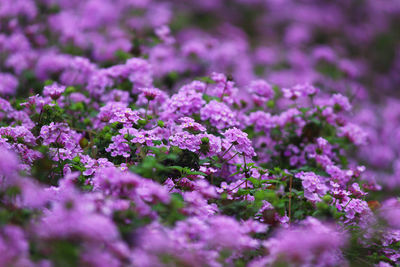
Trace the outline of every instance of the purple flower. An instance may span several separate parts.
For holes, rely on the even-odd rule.
[[[108,167],[97,171],[94,177],[93,182],[95,189],[116,197],[128,197],[135,200],[138,196],[142,201],[151,202],[160,201],[165,203],[169,202],[169,194],[163,186],[151,180],[142,178],[135,174],[128,172],[122,172],[118,169],[113,167]]]
[[[175,40],[171,35],[171,33],[170,29],[167,25],[163,25],[155,29],[155,32],[158,37],[164,42],[167,44],[172,44],[176,41]]]
[[[269,113],[268,113],[261,111],[257,111],[251,113],[250,112],[248,125],[250,126],[254,125],[255,130],[258,131],[263,131],[267,132],[268,131],[276,126],[276,118]]]
[[[298,226],[295,226],[288,229],[282,229],[273,237],[264,242],[264,246],[268,251],[268,256],[255,261],[249,265],[253,267],[258,266],[274,265],[274,263],[283,262],[289,265],[308,266],[314,265],[321,266],[326,266],[345,265],[346,262],[340,250],[346,243],[346,235],[336,230],[333,226],[321,222],[314,218],[309,217]]]
[[[220,153],[222,148],[222,142],[221,138],[213,135],[204,133],[205,134],[200,134],[200,137],[202,142],[201,147],[201,151],[208,156],[212,156],[216,155]],[[204,147],[204,151],[203,149]]]
[[[270,84],[263,80],[254,80],[256,81],[252,81],[248,87],[249,92],[252,96],[252,98],[256,105],[260,106],[264,104],[274,96],[274,92],[272,87]]]
[[[212,126],[216,127],[218,129],[223,129],[235,126],[239,125],[238,124],[238,122],[234,113],[226,104],[219,102],[215,100],[212,100],[200,110],[200,116],[202,120],[209,120]]]
[[[191,134],[187,132],[183,131],[184,132],[179,132],[175,134],[170,136],[169,140],[171,145],[176,146],[182,149],[186,149],[191,151],[194,152],[198,151],[200,148],[201,140],[200,136]]]
[[[17,172],[19,168],[18,167],[19,162],[15,154],[4,147],[0,144],[0,180],[2,180],[0,188],[0,190],[2,190],[6,187],[5,183],[11,181],[15,178],[18,177]]]
[[[360,198],[366,195],[366,193],[362,191],[358,183],[354,183],[350,186],[349,190],[352,194],[354,197],[359,198]]]
[[[86,155],[81,155],[81,162],[85,164],[85,166],[84,166],[86,169],[82,174],[86,176],[94,174],[97,171],[107,167],[113,167],[114,165],[112,162],[108,161],[109,160],[105,158],[93,159]]]
[[[197,92],[194,88],[190,87],[183,90],[183,88],[176,94],[175,94],[167,101],[166,101],[164,109],[168,111],[167,115],[170,115],[171,113],[180,114],[186,116],[191,115],[195,113],[198,113],[205,102],[202,97],[202,93]]]
[[[163,93],[162,91],[156,88],[141,88],[140,90],[144,97],[149,101],[151,101],[162,95]]]
[[[0,135],[10,139],[14,142],[18,142],[19,140],[17,139],[22,139],[25,143],[33,145],[37,144],[36,143],[36,138],[32,133],[30,130],[23,126],[18,126],[14,127],[1,127],[0,130]]]
[[[331,105],[336,109],[334,110],[343,111],[347,111],[351,110],[352,107],[347,97],[344,96],[340,94],[334,94],[331,99]]]
[[[97,213],[94,206],[89,199],[78,195],[72,196],[64,195],[65,199],[61,199],[54,203],[51,210],[46,210],[42,218],[40,219],[35,228],[38,236],[44,239],[61,239],[78,238],[93,242],[107,242],[111,243],[118,239],[119,235],[115,225],[112,223],[111,219],[101,214]]]
[[[69,64],[67,68],[65,69],[60,78],[63,84],[76,85],[83,84],[87,83],[92,73],[97,69],[96,65],[90,62],[91,61],[86,58],[82,57],[74,57],[69,60]]]
[[[348,123],[348,124],[344,126],[339,128],[339,132],[338,135],[347,137],[350,141],[357,145],[363,145],[367,144],[368,136],[366,132],[361,128],[357,125],[352,123]]]
[[[139,114],[140,113],[136,110],[134,111],[129,108],[116,107],[113,111],[113,113],[109,121],[109,123],[119,122],[123,124],[127,127],[132,127],[132,125],[138,123],[136,122],[140,119]]]
[[[324,196],[327,193],[328,189],[327,185],[323,182],[322,178],[312,172],[301,172],[296,175],[296,177],[301,179],[302,181],[302,185],[304,189],[304,197],[308,199],[309,201],[313,202],[317,202],[321,201],[320,197]]]
[[[289,88],[283,88],[282,90],[284,97],[290,99],[294,100],[300,97],[309,96],[315,95],[318,91],[319,90],[309,84],[299,84]]]
[[[399,230],[400,230],[400,202],[397,198],[392,198],[385,201],[384,201],[382,206],[379,210],[380,214],[392,228]]]
[[[112,67],[108,69],[103,69],[97,70],[93,72],[88,80],[88,83],[87,88],[91,95],[96,96],[101,96],[107,88],[112,86],[113,84],[112,75],[109,73],[112,72]]]
[[[105,95],[102,95],[100,100],[106,103],[111,102],[120,102],[125,104],[129,104],[131,100],[130,95],[129,97],[129,92],[120,90],[113,90],[111,91]]]
[[[342,185],[346,184],[350,179],[353,174],[351,171],[342,170],[342,169],[337,166],[333,165],[328,165],[326,168],[326,172],[330,175],[332,180]]]
[[[57,100],[62,94],[65,90],[65,86],[59,85],[55,83],[54,83],[51,85],[45,86],[43,90],[43,95],[51,97],[53,100]]]
[[[16,226],[10,225],[6,225],[0,229],[0,254],[2,255],[0,258],[0,266],[33,266],[33,264],[29,258],[29,244],[22,229]]]
[[[210,84],[208,85],[207,90],[207,94],[211,95],[212,96],[218,97],[224,102],[232,104],[234,101],[234,97],[236,94],[238,90],[235,86],[234,82],[228,79],[229,78],[225,75],[226,74],[213,72],[210,76],[210,78],[216,83]]]
[[[342,202],[342,206],[344,210],[346,218],[349,220],[347,221],[353,221],[356,217],[357,215],[361,216],[362,215],[367,215],[369,216],[371,212],[369,207],[366,201],[359,199],[350,199],[347,201]]]
[[[252,146],[251,141],[247,138],[248,134],[236,128],[232,128],[227,130],[222,134],[225,136],[225,141],[229,144],[230,144],[234,147],[236,151],[250,158],[256,155]]]
[[[82,150],[78,142],[81,140],[81,135],[75,131],[70,129],[66,123],[56,123],[52,122],[50,125],[46,125],[41,128],[40,132],[40,136],[43,140],[43,145],[48,145],[52,144],[57,146],[57,148],[53,147],[50,148],[51,153],[55,161],[69,159],[71,160],[83,151]]]
[[[0,73],[0,95],[13,95],[17,92],[16,91],[18,85],[18,81],[16,77],[11,74],[7,73]]]
[[[210,231],[205,233],[205,238],[210,245],[219,248],[232,248],[239,249],[254,248],[258,246],[258,242],[245,234],[248,232],[247,227],[243,227],[236,221],[232,218],[227,216],[214,216],[209,218],[208,222],[210,226]],[[261,232],[266,228],[256,231],[261,231]]]
[[[129,145],[129,143],[127,139],[125,139],[124,135],[116,135],[111,138],[112,142],[105,150],[108,152],[111,152],[111,156],[113,157],[122,156],[125,158],[127,158],[131,157],[131,149]]]
[[[110,101],[104,106],[100,108],[99,112],[97,115],[98,120],[101,122],[109,122],[114,115],[117,111],[125,109],[127,107],[127,103],[117,102]]]
[[[189,117],[182,117],[184,118],[180,118],[181,125],[179,126],[183,129],[185,129],[191,132],[202,132],[206,131],[206,128],[202,125],[196,122],[195,121],[195,120]]]
[[[153,74],[151,65],[145,60],[140,58],[131,58],[125,63],[124,68],[122,74],[123,76],[127,76],[129,80],[133,83],[133,87],[135,91],[139,90],[141,88],[148,88],[152,86],[153,78],[152,76]]]
[[[70,98],[72,102],[82,102],[86,104],[89,104],[90,103],[90,99],[88,98],[84,95],[82,93],[74,92],[69,95],[69,99]]]

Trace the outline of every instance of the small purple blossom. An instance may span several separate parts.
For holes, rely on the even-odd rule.
[[[282,90],[284,97],[290,99],[294,100],[300,97],[309,96],[315,95],[318,91],[318,89],[313,86],[309,84],[299,84],[289,88],[283,88]]]
[[[302,181],[302,185],[304,189],[304,197],[308,199],[309,201],[313,202],[317,202],[321,201],[321,197],[325,195],[327,193],[328,189],[327,185],[323,182],[323,179],[314,173],[312,172],[302,172],[298,174],[297,173],[296,177],[301,179]]]
[[[200,116],[202,120],[209,120],[212,126],[216,127],[218,129],[222,129],[231,127],[239,125],[238,124],[235,114],[234,113],[226,104],[219,102],[215,100],[212,100],[200,110]]]
[[[16,91],[18,85],[18,81],[16,77],[11,74],[7,73],[0,73],[0,95],[13,95],[17,92]]]
[[[267,82],[263,80],[254,80],[256,81],[252,81],[248,87],[249,92],[252,96],[252,98],[256,105],[260,106],[264,104],[274,96],[274,92],[272,86]]]
[[[174,146],[177,146],[182,149],[187,149],[193,152],[195,152],[199,150],[200,149],[201,139],[198,135],[194,135],[187,132],[178,132],[170,137],[170,144]]]
[[[149,101],[151,101],[155,99],[161,95],[162,95],[162,91],[156,88],[142,88],[140,90],[144,97]]]
[[[348,124],[340,128],[339,129],[339,136],[343,136],[347,137],[350,141],[357,145],[363,145],[367,144],[368,136],[366,132],[359,127],[359,126],[352,123],[348,123]]]
[[[347,97],[344,96],[340,94],[334,94],[331,99],[332,105],[334,108],[340,111],[340,110],[347,111],[351,110],[352,107]]]
[[[57,100],[62,94],[65,90],[65,86],[59,85],[54,83],[51,85],[45,86],[43,90],[43,94],[50,97],[54,100]]]
[[[185,129],[191,131],[198,132],[202,132],[206,131],[206,128],[202,125],[199,123],[195,122],[195,120],[189,117],[182,117],[184,118],[180,118],[181,125],[179,126],[183,129]]]
[[[259,260],[254,261],[250,266],[258,266],[271,265],[277,262],[284,262],[287,264],[292,264],[307,265],[316,264],[319,266],[329,266],[339,264],[347,264],[340,250],[346,243],[346,235],[341,233],[332,226],[323,223],[314,218],[309,217],[298,226],[287,229],[280,230],[275,236],[264,243],[264,245],[269,252],[269,255]]]
[[[224,132],[225,140],[227,143],[232,145],[238,153],[241,153],[246,156],[252,158],[255,154],[255,153],[251,143],[249,139],[248,140],[248,135],[242,131],[236,128],[233,128],[229,129]]]

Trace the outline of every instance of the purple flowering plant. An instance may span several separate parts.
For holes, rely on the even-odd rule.
[[[400,59],[398,24],[400,6],[396,0],[382,1],[372,0],[339,2],[250,0],[216,1],[36,0],[1,0],[0,8],[0,266],[349,266],[398,266],[400,262],[400,102],[398,94]]]

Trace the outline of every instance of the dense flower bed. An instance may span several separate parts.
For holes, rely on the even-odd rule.
[[[331,1],[251,0],[162,1],[158,0],[0,0],[0,266],[299,266],[388,266],[400,264],[400,141],[400,102],[398,95],[400,60],[400,3],[396,0]]]

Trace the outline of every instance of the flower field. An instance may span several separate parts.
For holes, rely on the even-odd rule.
[[[0,0],[0,267],[52,266],[117,267],[223,267],[400,266],[400,0],[185,0]]]

